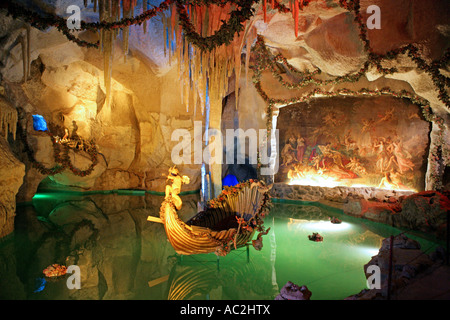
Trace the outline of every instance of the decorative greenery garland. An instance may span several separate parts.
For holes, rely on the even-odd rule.
[[[411,44],[390,51],[383,55],[374,53],[367,35],[367,29],[360,12],[360,0],[340,0],[339,2],[342,7],[350,11],[354,11],[355,17],[354,21],[358,24],[360,31],[359,35],[360,39],[364,44],[365,51],[368,52],[368,59],[357,73],[353,73],[327,80],[313,79],[313,75],[320,73],[319,68],[311,73],[305,73],[297,71],[292,66],[288,64],[286,59],[280,54],[274,57],[269,50],[265,50],[264,54],[270,59],[264,67],[264,69],[270,69],[274,77],[285,87],[289,89],[295,89],[304,87],[310,84],[321,86],[331,84],[337,84],[345,82],[355,82],[365,75],[371,66],[375,66],[378,72],[384,75],[397,72],[397,68],[384,68],[381,64],[383,60],[391,60],[397,58],[399,54],[407,54],[416,64],[418,68],[430,74],[431,78],[439,93],[438,97],[444,104],[448,108],[450,108],[450,99],[445,88],[450,86],[450,78],[442,75],[439,70],[450,62],[450,48],[446,50],[441,59],[434,61],[429,65],[420,57],[418,48]],[[276,65],[277,62],[281,62],[285,66],[292,72],[298,73],[303,77],[301,81],[297,83],[289,83],[283,79]],[[305,6],[310,2],[307,2],[303,4]]]
[[[110,22],[103,21],[90,23],[81,20],[81,30],[89,30],[93,31],[104,30],[111,30],[128,27],[131,25],[141,24],[145,21],[170,8],[171,4],[175,2],[179,18],[179,23],[183,29],[184,34],[187,39],[202,50],[211,50],[224,44],[229,44],[233,39],[236,33],[241,32],[244,28],[243,23],[252,17],[254,13],[253,4],[260,0],[233,0],[229,1],[223,0],[165,0],[157,7],[148,10],[133,18],[124,18],[118,21]],[[229,21],[224,21],[220,28],[214,35],[207,37],[201,37],[190,22],[185,7],[187,5],[217,5],[222,6],[230,2],[235,4],[238,8],[231,12]],[[20,17],[34,27],[41,29],[51,27],[55,27],[66,36],[69,40],[74,42],[83,47],[88,47],[99,48],[99,42],[91,43],[75,37],[67,26],[67,20],[56,15],[48,15],[44,17],[38,15],[34,12],[16,3],[8,3],[8,12],[14,18]],[[282,6],[278,6],[282,10]]]
[[[228,21],[221,21],[223,22],[219,29],[211,36],[203,37],[195,31],[194,27],[190,21],[185,6],[181,0],[175,0],[179,22],[183,30],[184,37],[191,43],[203,51],[210,51],[224,44],[227,45],[233,41],[235,34],[244,30],[244,26],[243,23],[252,17],[254,13],[253,4],[260,0],[242,0],[232,1],[240,8],[237,8],[230,13],[230,17]],[[215,1],[200,1],[203,3],[214,4]]]
[[[74,42],[83,47],[99,48],[99,42],[93,43],[88,42],[75,37],[67,26],[67,20],[56,15],[52,15],[48,14],[46,17],[40,16],[35,12],[29,10],[23,6],[13,2],[9,2],[7,9],[9,14],[14,18],[20,17],[32,26],[41,29],[45,29],[49,27],[55,27],[66,36],[69,40]],[[162,2],[159,6],[148,10],[133,18],[124,18],[118,21],[112,22],[108,22],[104,21],[89,23],[81,20],[81,30],[89,30],[93,31],[104,30],[112,30],[127,27],[131,25],[140,24],[147,20],[168,9],[173,0],[167,0]]]
[[[69,153],[69,149],[76,150],[64,144],[58,143],[52,134],[48,131],[44,132],[50,137],[53,147],[54,162],[58,164],[51,168],[47,168],[41,163],[36,160],[32,151],[27,144],[25,150],[29,159],[32,164],[41,174],[46,175],[54,175],[62,172],[67,168],[74,174],[78,176],[83,177],[91,174],[95,167],[98,163],[98,153],[97,149],[93,143],[86,152],[90,155],[91,165],[85,170],[81,170],[75,167],[72,163],[70,159]],[[64,148],[63,152],[61,152],[61,146],[65,147]],[[25,136],[23,141],[27,141]]]

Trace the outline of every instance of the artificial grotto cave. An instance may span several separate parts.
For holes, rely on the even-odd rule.
[[[51,1],[13,0],[0,6],[0,299],[29,300],[89,299],[142,300],[446,300],[450,298],[449,238],[450,184],[450,70],[450,8],[445,0],[242,0],[238,1],[200,0],[90,0]],[[69,286],[70,267],[77,266],[79,287]],[[374,265],[380,272],[376,287],[369,283]]]

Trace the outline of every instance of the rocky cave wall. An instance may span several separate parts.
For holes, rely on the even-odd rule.
[[[110,107],[104,106],[105,92],[102,54],[96,49],[81,48],[69,41],[55,29],[41,30],[30,28],[30,77],[24,82],[20,35],[24,35],[24,24],[7,16],[2,10],[0,27],[1,55],[1,79],[10,103],[19,111],[19,129],[27,133],[27,142],[35,154],[35,158],[47,167],[53,166],[53,151],[48,135],[33,130],[31,115],[40,113],[49,122],[87,139],[94,139],[101,154],[97,165],[91,175],[84,177],[75,176],[67,170],[50,178],[53,182],[79,190],[105,190],[127,188],[163,191],[165,178],[161,176],[172,165],[171,150],[178,142],[170,140],[173,129],[187,128],[193,137],[194,120],[204,121],[204,115],[192,108],[188,112],[182,104],[176,63],[169,64],[162,50],[162,28],[160,22],[151,19],[148,33],[144,34],[141,27],[130,27],[130,53],[125,60],[119,38],[116,43],[113,64],[112,102]],[[359,31],[351,14],[330,1],[317,1],[310,4],[300,17],[299,37],[295,38],[292,15],[269,12],[267,25],[262,20],[262,13],[258,11],[255,24],[260,34],[274,53],[282,53],[295,68],[305,71],[321,68],[324,77],[337,76],[358,70],[367,57],[358,36]],[[382,53],[409,43],[419,45],[421,57],[429,61],[440,58],[447,47],[450,30],[448,23],[448,4],[444,1],[375,0],[361,2],[363,17],[368,17],[364,10],[373,3],[381,7],[381,29],[368,30],[368,35],[375,52]],[[449,129],[450,117],[447,109],[438,97],[438,93],[429,74],[419,69],[408,57],[402,55],[382,66],[396,65],[398,72],[384,76],[373,69],[356,83],[335,84],[322,87],[326,90],[390,87],[394,90],[406,89],[430,101],[433,111],[445,120],[445,138],[450,146]],[[224,110],[223,128],[266,129],[266,102],[261,98],[252,82],[252,71],[247,75],[242,71],[239,110],[231,115],[233,92],[231,88]],[[25,176],[16,201],[29,201],[45,176],[31,166],[20,140],[14,141],[9,137],[8,142],[13,153],[25,166]],[[263,86],[271,97],[287,98],[308,92],[314,87],[308,86],[299,90],[289,90],[281,87],[268,71],[263,76]],[[191,177],[191,183],[183,190],[197,190],[200,186],[200,165],[181,165],[181,171]],[[78,154],[70,154],[75,167],[86,168],[90,160]],[[436,142],[438,126],[433,123],[430,150]],[[96,40],[97,34],[84,32],[79,34],[82,39]],[[427,172],[427,189],[432,189],[433,185]],[[58,2],[59,13],[65,2]],[[450,74],[447,68],[441,72],[446,76]]]
[[[157,68],[146,59],[132,53],[125,59],[118,39],[114,59],[111,107],[104,106],[105,90],[103,79],[103,58],[99,50],[81,48],[70,42],[56,30],[42,31],[31,29],[31,76],[23,83],[21,44],[17,44],[8,52],[3,52],[2,80],[11,103],[19,110],[19,127],[26,133],[28,146],[33,150],[35,159],[48,168],[55,166],[52,145],[47,134],[34,130],[31,115],[38,114],[43,116],[50,125],[68,129],[71,136],[75,134],[86,140],[94,139],[100,152],[98,164],[89,176],[79,177],[67,170],[49,177],[52,181],[69,188],[81,190],[141,189],[157,191],[164,191],[165,179],[162,175],[171,165],[171,150],[178,141],[171,141],[171,134],[176,129],[188,129],[193,137],[194,121],[204,121],[201,112],[192,110],[187,111],[182,104],[176,67],[163,69]],[[29,201],[33,196],[40,182],[46,177],[31,165],[19,142],[11,142],[13,150],[17,151],[20,159],[27,167],[25,179],[18,196],[18,201]],[[198,190],[200,186],[200,167],[196,164],[180,166],[181,171],[191,177],[191,182],[184,190]],[[13,41],[15,24],[10,18],[2,16],[8,23],[3,24],[3,36],[7,38],[6,43]],[[83,170],[89,166],[90,160],[79,154],[71,153],[72,164]],[[136,44],[142,35],[137,30]]]

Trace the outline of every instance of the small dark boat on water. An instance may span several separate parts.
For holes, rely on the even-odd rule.
[[[339,224],[343,221],[335,217],[334,217],[330,219],[331,223],[335,224]]]
[[[319,234],[315,232],[311,235],[308,235],[309,240],[316,242],[321,242],[323,241],[323,237]]]

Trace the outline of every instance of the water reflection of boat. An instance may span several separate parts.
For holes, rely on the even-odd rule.
[[[249,180],[232,187],[226,187],[218,197],[208,202],[207,206],[205,211],[200,212],[188,221],[184,222],[179,218],[176,208],[170,196],[163,201],[160,210],[160,219],[164,225],[167,236],[172,246],[178,254],[187,255],[209,253],[213,252],[220,256],[228,254],[231,249],[244,246],[252,239],[256,231],[265,234],[263,218],[267,214],[269,207],[269,194],[270,186],[266,186],[262,181]],[[258,250],[263,244],[253,243]],[[262,241],[259,237],[254,241]]]
[[[213,300],[226,299],[272,299],[277,292],[273,287],[271,280],[271,267],[270,263],[255,263],[251,260],[246,262],[243,256],[244,252],[240,250],[234,250],[232,262],[228,261],[220,260],[220,270],[216,265],[214,261],[196,261],[189,257],[190,261],[179,261],[172,268],[170,273],[167,278],[167,300],[200,300],[209,299]]]

